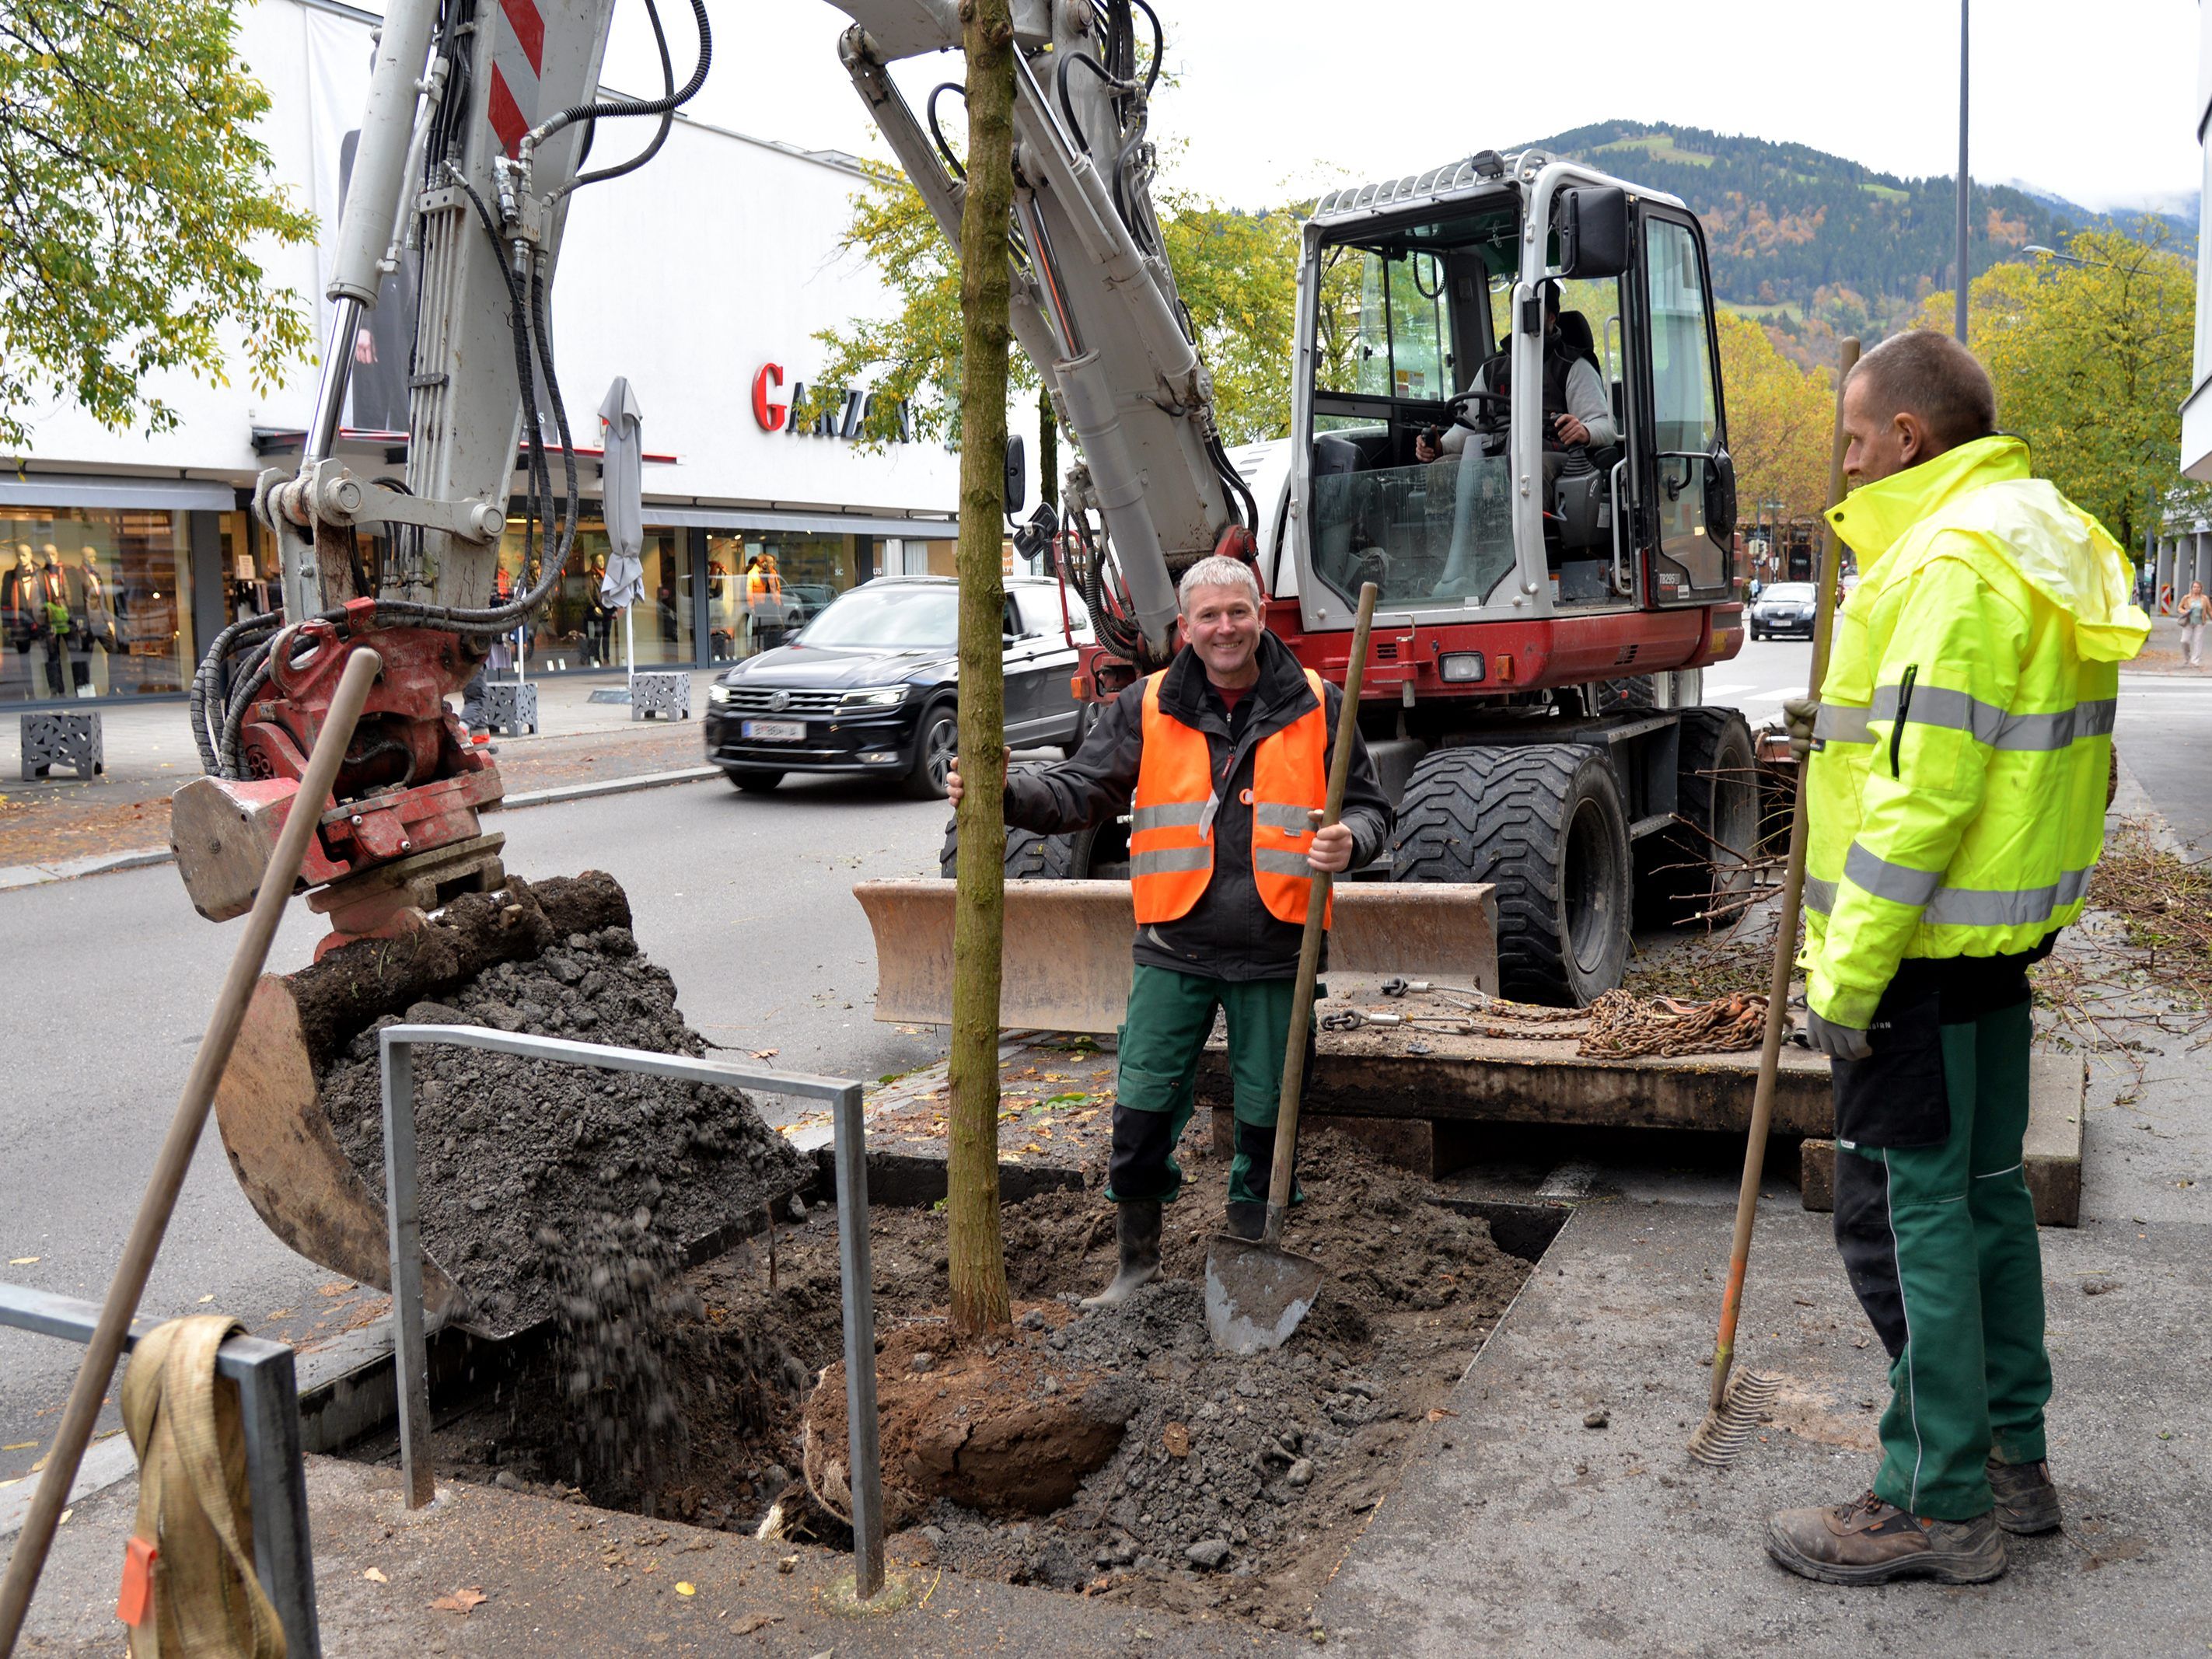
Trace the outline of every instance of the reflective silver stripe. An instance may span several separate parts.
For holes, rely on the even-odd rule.
[[[1135,852],[1131,858],[1132,878],[1178,872],[1206,870],[1212,865],[1210,848],[1200,847]]]
[[[1938,876],[1883,860],[1855,842],[1846,856],[1845,878],[1868,893],[1903,904],[1921,907],[1923,925],[1992,927],[2034,925],[2082,899],[2090,877],[2087,870],[2065,872],[2051,885],[2024,890],[1977,890],[1943,886]],[[1825,915],[1832,913],[1836,895],[1833,884],[1806,878],[1805,907]]]
[[[1132,833],[1169,828],[1197,826],[1202,822],[1207,802],[1174,802],[1135,807],[1132,813]]]
[[[2116,714],[2117,699],[2083,700],[2070,709],[2029,714],[2010,714],[1966,694],[1920,683],[1915,685],[1907,712],[1907,723],[1966,732],[1978,741],[2002,751],[2045,752],[2064,750],[2079,738],[2112,734]],[[1900,688],[1890,685],[1877,688],[1867,709],[1823,703],[1816,717],[1814,736],[1831,743],[1868,743],[1875,740],[1869,722],[1895,720]]]
[[[1292,832],[1303,832],[1310,827],[1311,809],[1292,805],[1261,802],[1254,806],[1254,821],[1256,826]]]
[[[1814,736],[1826,742],[1853,744],[1872,743],[1873,736],[1869,726],[1870,711],[1866,708],[1823,702],[1819,707],[1814,721]]]
[[[1923,914],[1923,924],[1994,927],[2033,925],[2048,920],[2057,910],[2071,905],[2082,897],[2087,886],[2088,871],[2064,872],[2053,885],[2025,890],[1942,889]]]
[[[1254,849],[1253,862],[1255,871],[1281,875],[1310,877],[1314,873],[1306,855],[1302,853]]]
[[[1915,908],[1928,905],[1941,886],[1942,872],[1922,871],[1886,861],[1854,841],[1847,853],[1844,878],[1869,894]]]

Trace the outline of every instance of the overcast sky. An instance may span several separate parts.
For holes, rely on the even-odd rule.
[[[1953,0],[1868,0],[1834,9],[1760,0],[1589,0],[1560,10],[1573,24],[1530,52],[1505,50],[1536,12],[1480,0],[1421,6],[1353,0],[1281,0],[1255,6],[1210,0],[1158,0],[1179,84],[1156,100],[1153,136],[1179,143],[1174,182],[1240,206],[1267,206],[1318,185],[1412,173],[1480,148],[1504,146],[1606,118],[1662,120],[1814,146],[1899,175],[1951,174],[1956,155],[1957,10]],[[2092,207],[2198,188],[2201,154],[2193,137],[2199,6],[2179,0],[1984,0],[1975,9],[1971,171],[1980,180],[2024,179]],[[882,155],[835,53],[847,16],[823,0],[708,0],[718,33],[714,67],[692,111],[714,124],[804,146]],[[639,3],[621,0],[605,80],[623,90],[657,88],[659,75]],[[687,6],[665,0],[680,79],[692,49]],[[957,59],[939,57],[908,67],[902,82],[957,79]]]

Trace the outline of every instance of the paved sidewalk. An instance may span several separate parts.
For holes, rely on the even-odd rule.
[[[166,854],[169,793],[201,770],[184,702],[101,708],[106,773],[84,781],[58,774],[41,781],[21,781],[21,720],[0,717],[0,869],[26,872],[14,884],[113,866],[109,860],[137,852]],[[498,738],[499,761],[509,798],[610,779],[697,768],[704,763],[701,719],[715,670],[692,671],[692,717],[685,721],[632,720],[627,704],[591,702],[592,692],[621,688],[622,674],[562,677],[538,681],[541,730],[538,735]]]

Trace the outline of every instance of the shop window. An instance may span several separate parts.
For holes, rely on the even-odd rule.
[[[0,701],[21,702],[181,693],[187,688],[196,659],[185,515],[166,511],[18,507],[0,517],[0,544],[6,548],[0,586]]]
[[[688,665],[697,659],[688,584],[688,549],[684,532],[676,529],[647,528],[640,556],[644,587],[629,617],[600,598],[611,546],[602,519],[583,520],[568,561],[546,605],[524,630],[522,641],[531,673],[623,667],[634,659],[635,665]],[[501,602],[513,596],[521,581],[522,537],[520,521],[512,519],[500,552],[497,592]],[[495,670],[512,666],[512,643],[494,656]]]
[[[786,642],[839,595],[856,585],[855,540],[850,536],[788,532],[745,532],[708,536],[707,573],[708,619],[714,661],[733,661]]]

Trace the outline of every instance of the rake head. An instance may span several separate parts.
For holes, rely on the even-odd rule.
[[[1729,1377],[1723,1400],[1709,1411],[1690,1440],[1687,1449],[1692,1458],[1717,1468],[1735,1461],[1758,1427],[1763,1413],[1778,1394],[1781,1378],[1770,1374],[1738,1370]]]

